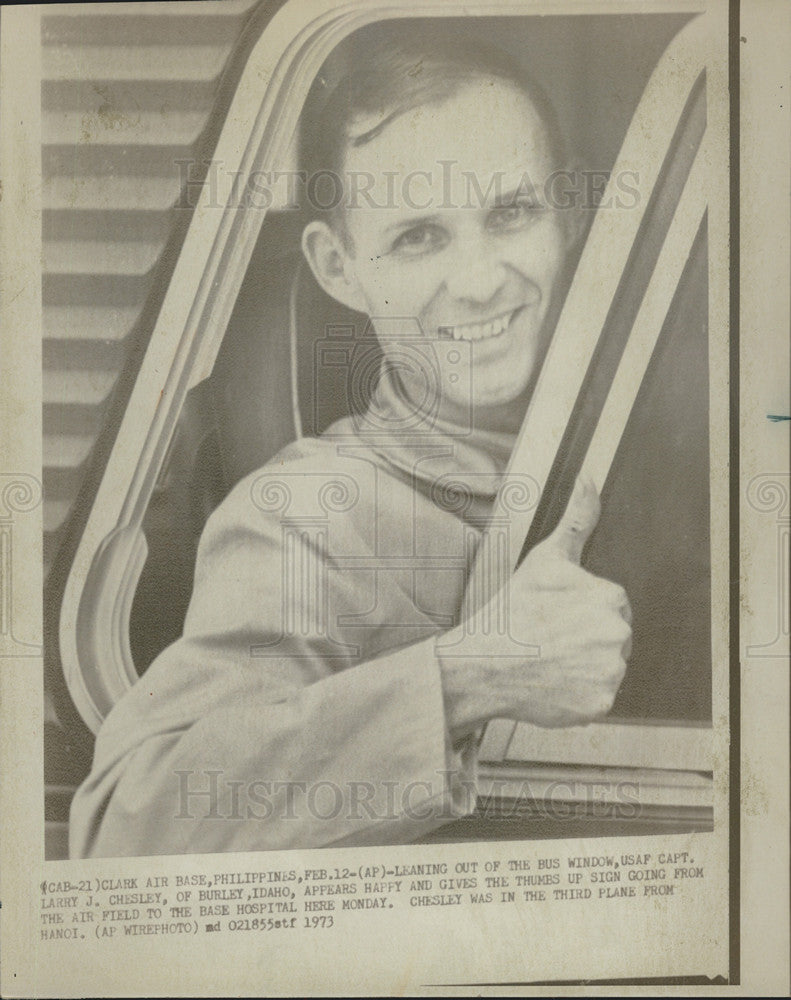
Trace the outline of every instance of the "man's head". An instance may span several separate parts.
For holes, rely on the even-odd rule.
[[[417,319],[427,339],[449,336],[469,342],[469,371],[457,381],[461,393],[473,388],[475,406],[499,405],[515,399],[526,388],[545,344],[544,321],[564,260],[568,236],[563,213],[553,209],[544,199],[548,178],[564,165],[562,141],[549,104],[538,88],[504,54],[470,41],[443,37],[427,40],[425,31],[385,24],[356,35],[346,53],[350,69],[323,103],[320,81],[308,105],[304,134],[305,167],[311,177],[325,171],[340,179],[341,201],[332,211],[318,211],[303,233],[303,251],[320,285],[337,300],[376,319]],[[446,392],[453,396],[453,384],[445,381]]]

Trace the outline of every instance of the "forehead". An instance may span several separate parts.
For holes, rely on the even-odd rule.
[[[359,145],[347,144],[343,169],[349,174],[361,175],[384,187],[388,174],[397,181],[388,190],[404,193],[397,180],[409,180],[409,201],[423,204],[430,196],[433,204],[453,193],[463,196],[469,191],[471,175],[484,192],[496,176],[505,186],[512,175],[518,183],[526,172],[533,183],[540,183],[553,169],[549,139],[543,121],[527,94],[510,82],[486,77],[465,82],[455,93],[441,101],[423,104],[397,115],[369,140]],[[352,136],[363,134],[379,125],[382,117],[373,116],[359,117],[353,123]]]

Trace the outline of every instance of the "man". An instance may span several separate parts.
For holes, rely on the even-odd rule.
[[[550,111],[538,91],[500,55],[474,45],[425,43],[421,32],[387,26],[359,33],[350,42],[350,72],[321,106],[320,120],[307,108],[306,156],[312,170],[335,171],[353,197],[310,220],[303,233],[303,252],[318,283],[336,300],[370,316],[385,359],[369,407],[334,424],[320,439],[301,439],[236,487],[207,524],[198,553],[194,591],[182,639],[164,652],[108,717],[97,739],[93,771],[73,800],[70,846],[74,855],[130,855],[408,842],[474,808],[476,736],[487,719],[508,717],[548,726],[586,723],[609,712],[625,669],[630,639],[628,599],[621,588],[581,570],[578,557],[599,513],[595,490],[580,482],[554,535],[535,549],[508,583],[507,627],[487,631],[461,613],[469,566],[493,505],[551,330],[550,319],[570,241],[568,218],[544,197],[562,152]]]

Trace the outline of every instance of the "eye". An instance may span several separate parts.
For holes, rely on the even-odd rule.
[[[392,251],[407,256],[414,256],[440,248],[444,243],[444,233],[437,226],[423,225],[417,225],[406,230],[397,237],[392,246]]]
[[[521,196],[508,203],[498,206],[492,209],[487,220],[488,228],[496,230],[506,230],[517,229],[530,222],[540,211],[541,207],[537,199],[529,196]]]

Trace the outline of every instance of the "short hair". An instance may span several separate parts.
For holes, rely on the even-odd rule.
[[[384,21],[362,28],[345,39],[328,58],[309,92],[301,120],[301,164],[309,178],[328,171],[340,176],[347,147],[368,143],[395,118],[425,104],[439,103],[455,94],[470,80],[494,78],[512,84],[528,96],[544,127],[552,161],[558,169],[565,166],[565,145],[553,106],[543,90],[520,63],[501,48],[480,41],[468,32],[451,32],[446,21],[425,19],[417,21]],[[378,120],[373,127],[355,134],[354,121],[375,116]]]

